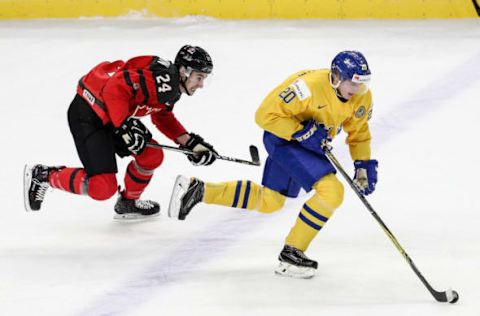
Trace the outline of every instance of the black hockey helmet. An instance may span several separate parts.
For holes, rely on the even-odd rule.
[[[177,54],[174,62],[177,67],[184,66],[188,70],[194,70],[205,73],[209,74],[212,72],[213,66],[212,60],[210,56],[203,48],[196,46],[186,45],[181,48]]]

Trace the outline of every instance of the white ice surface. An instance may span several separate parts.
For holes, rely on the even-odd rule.
[[[137,19],[116,20],[0,21],[0,146],[1,150],[0,213],[0,315],[399,315],[478,315],[480,307],[480,227],[478,131],[480,78],[480,20],[446,21],[275,21],[249,22],[189,18],[178,20]],[[263,160],[262,132],[254,123],[253,114],[264,96],[287,76],[300,69],[327,67],[336,51],[353,48],[365,52],[373,72],[374,114],[372,124],[374,157],[380,161],[379,184],[370,201],[431,284],[440,292],[452,286],[462,296],[456,305],[436,303],[356,196],[347,188],[344,203],[306,253],[319,261],[318,275],[312,280],[297,280],[275,277],[273,271],[279,250],[307,195],[287,202],[283,210],[271,216],[200,204],[185,223],[172,221],[164,215],[152,222],[122,223],[112,221],[114,198],[102,203],[58,191],[49,192],[41,213],[24,213],[21,172],[25,162],[80,166],[65,117],[79,77],[100,61],[122,59],[141,54],[156,54],[171,60],[180,46],[186,43],[201,45],[211,53],[215,64],[213,84],[191,98],[183,96],[174,111],[188,129],[200,133],[223,154],[248,158],[248,144],[258,145]],[[172,184],[178,173],[197,176],[209,181],[248,179],[261,182],[262,169],[219,161],[209,168],[193,168],[181,154],[166,151],[164,164],[156,173],[144,197],[158,200],[166,211]],[[341,135],[334,143],[335,153],[349,172],[353,168]],[[127,159],[120,162],[119,180],[123,179]],[[156,132],[156,138],[165,144],[170,142]]]

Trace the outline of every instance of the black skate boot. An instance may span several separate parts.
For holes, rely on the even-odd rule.
[[[32,166],[25,165],[24,170],[24,202],[26,211],[36,211],[40,210],[43,201],[45,196],[46,191],[50,186],[48,180],[49,175],[51,171],[56,170],[60,170],[66,167],[51,167],[39,164],[36,165]]]
[[[115,212],[117,213],[114,218],[117,219],[135,219],[149,217],[154,217],[159,215],[160,207],[158,203],[150,200],[137,200],[127,199],[123,197],[121,193],[120,193],[114,208]]]
[[[318,266],[317,262],[308,258],[302,251],[292,246],[285,245],[278,258],[280,262],[279,265],[275,271],[275,273],[283,276],[287,276],[295,278],[311,278],[313,277]]]
[[[202,201],[204,194],[205,190],[204,186],[204,182],[196,178],[188,178],[179,174],[176,179],[173,190],[169,205],[168,216],[172,218],[176,218],[180,220],[184,220],[188,215],[193,207],[197,204]]]

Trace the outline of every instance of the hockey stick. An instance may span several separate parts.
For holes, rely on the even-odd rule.
[[[458,293],[450,288],[446,291],[440,292],[436,291],[427,281],[415,265],[413,261],[406,252],[395,237],[364,196],[359,190],[353,181],[345,171],[339,162],[333,154],[328,146],[323,146],[326,155],[336,168],[342,175],[359,198],[379,224],[398,250],[427,289],[438,302],[444,302],[455,303],[458,301],[459,297]]]
[[[216,156],[217,159],[223,160],[250,165],[256,166],[260,166],[259,154],[256,146],[250,145],[249,149],[251,158],[251,161],[231,157],[219,155]],[[173,151],[180,152],[187,155],[192,155],[196,153],[188,149],[159,144],[148,143],[147,146],[153,148],[160,148]]]

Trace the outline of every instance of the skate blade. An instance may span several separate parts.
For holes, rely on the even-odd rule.
[[[275,274],[282,276],[301,279],[309,279],[314,277],[315,275],[316,269],[308,267],[300,267],[284,262],[280,262],[278,266],[275,270]]]
[[[123,214],[115,214],[113,218],[114,219],[120,221],[135,221],[148,220],[158,218],[158,217],[160,213],[158,213],[150,215],[145,215],[134,213],[127,213]]]
[[[26,164],[24,167],[24,203],[25,211],[27,212],[31,212],[33,211],[30,206],[29,199],[29,191],[32,178],[32,167]]]
[[[168,217],[178,219],[179,214],[181,205],[181,201],[183,197],[187,191],[190,183],[190,179],[182,175],[178,175],[176,179],[169,204],[168,211]]]

